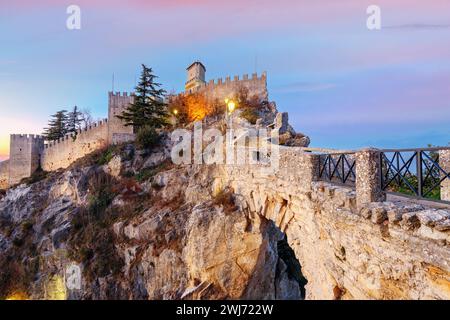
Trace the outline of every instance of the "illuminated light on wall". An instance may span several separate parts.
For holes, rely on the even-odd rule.
[[[48,300],[66,300],[67,296],[66,288],[65,284],[64,279],[61,275],[55,275],[50,278],[45,286],[45,299]]]
[[[231,100],[227,102],[227,105],[228,111],[230,114],[235,110],[236,106],[235,102]]]
[[[28,295],[22,292],[14,292],[14,293],[10,295],[5,299],[8,300],[28,300]]]

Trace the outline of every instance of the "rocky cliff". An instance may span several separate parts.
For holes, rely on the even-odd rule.
[[[171,144],[166,136],[159,146],[148,150],[141,150],[133,144],[125,144],[98,151],[73,163],[69,168],[51,173],[40,172],[0,196],[0,298],[59,299],[391,299],[450,299],[450,210],[400,199],[358,206],[354,190],[317,181],[317,156],[294,147],[279,147],[279,170],[271,173],[258,165],[174,165],[169,159]],[[72,281],[78,267],[80,272],[80,282]]]
[[[232,190],[214,185],[217,168],[206,166],[174,166],[169,160],[169,146],[164,144],[153,152],[138,150],[131,144],[99,151],[73,164],[70,168],[44,175],[36,182],[32,179],[0,196],[0,297],[5,298],[54,299],[234,299],[301,299],[305,282],[299,264],[287,243],[284,234],[270,221],[258,216],[254,217],[237,206]],[[68,277],[67,270],[74,264],[81,268],[81,288],[68,288],[64,285]]]

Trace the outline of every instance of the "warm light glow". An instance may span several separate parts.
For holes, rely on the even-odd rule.
[[[231,100],[227,102],[227,104],[228,112],[231,113],[234,111],[236,106],[234,101]]]
[[[178,110],[176,109],[174,110],[173,111],[174,115],[177,115],[178,114]]]
[[[8,157],[9,151],[9,143],[10,143],[9,139],[9,135],[4,135],[6,136],[0,136],[0,161],[4,160]]]
[[[65,285],[63,277],[59,275],[53,275],[48,281],[45,287],[45,299],[48,300],[66,300],[67,296],[66,288]]]
[[[28,300],[28,296],[25,293],[21,292],[15,292],[7,297],[6,300]]]

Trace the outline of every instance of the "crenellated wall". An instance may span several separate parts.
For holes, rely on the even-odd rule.
[[[10,147],[9,170],[9,185],[11,186],[17,184],[24,178],[30,177],[32,173],[34,173],[39,166],[40,162],[40,153],[44,145],[44,138],[39,135],[32,135],[12,134],[10,137]]]
[[[134,95],[126,92],[121,93],[119,92],[114,93],[109,91],[108,96],[108,119],[109,123],[108,134],[108,144],[115,144],[130,141],[134,139],[133,128],[132,126],[125,126],[123,121],[117,118],[117,115],[121,115],[126,108],[134,101]]]
[[[79,130],[75,138],[71,135],[67,135],[63,138],[53,142],[51,142],[42,150],[41,163],[42,169],[46,171],[52,171],[62,168],[66,168],[76,160],[94,151],[107,146],[108,144],[108,120],[106,119],[89,127],[85,130]]]
[[[359,208],[355,190],[317,181],[317,156],[297,148],[281,147],[280,152],[280,170],[275,174],[268,174],[255,166],[226,166],[219,169],[216,185],[231,186],[243,210],[273,221],[283,231],[287,234],[288,240],[302,266],[302,272],[308,281],[306,293],[308,299],[450,299],[450,210],[436,209],[409,201],[383,202],[366,203]]]
[[[0,162],[0,189],[5,189],[8,187],[9,181],[8,183],[9,177],[9,160],[4,161]]]
[[[264,72],[260,77],[256,72],[250,77],[246,74],[241,79],[238,75],[232,78],[229,76],[224,79],[220,78],[216,80],[211,80],[207,83],[189,91],[186,93],[200,92],[205,94],[210,99],[217,99],[221,101],[227,98],[231,98],[237,91],[241,87],[248,88],[250,96],[256,95],[261,97],[265,100],[268,100],[267,81],[266,73]]]

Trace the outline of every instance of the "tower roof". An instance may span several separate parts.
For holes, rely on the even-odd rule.
[[[198,64],[202,66],[205,71],[206,71],[206,67],[199,61],[196,61],[194,62],[190,65],[187,67],[187,71],[188,70],[194,66],[194,65]]]

